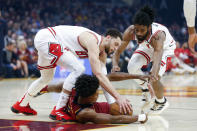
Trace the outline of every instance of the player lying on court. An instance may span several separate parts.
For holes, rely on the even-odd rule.
[[[75,87],[73,88],[66,107],[65,106],[65,111],[72,117],[68,120],[73,120],[82,123],[91,122],[99,124],[106,124],[110,123],[117,124],[123,124],[137,122],[145,123],[147,120],[147,116],[144,114],[137,115],[133,115],[133,111],[128,114],[124,115],[120,113],[120,111],[119,107],[117,103],[108,104],[107,102],[96,102],[98,97],[99,80],[98,80],[96,76],[86,75],[84,74],[77,78],[75,85]]]
[[[107,78],[111,81],[119,81],[131,79],[139,79],[143,81],[147,82],[147,80],[151,78],[150,77],[149,75],[135,75],[122,72],[117,72],[113,73],[107,74]],[[50,84],[45,87],[33,97],[36,97],[43,94],[48,93],[54,92],[59,93],[61,93],[63,86],[63,82],[61,82],[57,84]]]

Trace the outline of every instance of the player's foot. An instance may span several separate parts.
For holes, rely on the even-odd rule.
[[[161,103],[156,100],[155,101],[153,106],[150,110],[150,113],[148,114],[154,115],[158,115],[162,113],[165,109],[169,107],[169,104],[166,98],[165,97],[165,101],[162,103]]]
[[[49,116],[49,118],[53,119],[51,120],[56,120],[64,122],[71,122],[75,120],[69,115],[68,115],[64,109],[65,108],[61,108],[57,110],[56,111],[56,106],[55,106]]]
[[[37,97],[43,94],[48,93],[48,88],[47,90],[48,86],[45,86],[41,91],[37,93],[34,97]]]
[[[152,101],[151,97],[151,93],[150,95],[149,89],[142,89],[142,100],[141,113],[147,112],[146,111],[147,109],[148,111],[152,102],[151,99]]]
[[[37,115],[37,112],[33,109],[31,108],[29,104],[26,106],[20,106],[20,103],[18,101],[11,107],[11,111],[15,113],[23,113],[25,115]]]

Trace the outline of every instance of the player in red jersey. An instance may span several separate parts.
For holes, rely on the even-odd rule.
[[[107,102],[96,102],[98,97],[98,94],[99,82],[96,76],[92,75],[94,76],[86,75],[84,74],[77,78],[75,85],[75,88],[72,89],[72,92],[66,107],[66,110],[70,115],[72,119],[82,123],[91,122],[101,124],[105,124],[112,123],[116,124],[129,123],[137,122],[138,121],[143,123],[147,121],[147,117],[145,114],[141,114],[137,116],[133,115],[133,112],[130,112],[130,114],[124,115],[120,113],[119,112],[119,107],[117,103],[108,104]]]
[[[143,81],[148,81],[146,80],[151,78],[150,77],[149,75],[134,75],[126,73],[121,72],[117,72],[115,73],[107,74],[108,79],[111,81],[118,81],[130,79],[139,79]],[[62,82],[58,84],[51,84],[42,89],[35,97],[36,97],[45,93],[56,92],[56,93],[60,93],[63,87],[63,82]],[[102,104],[95,104],[98,105],[106,106],[110,105],[111,108],[110,108],[114,113],[115,114],[120,114],[119,112],[119,108],[117,104],[118,103],[113,102],[109,104],[106,103]],[[66,119],[62,119],[59,121],[72,121],[74,117],[69,117],[68,114]],[[53,113],[49,115],[49,117],[54,120],[56,120],[56,115],[52,115]],[[75,90],[73,90],[71,91],[74,92],[75,95]],[[91,84],[90,87],[88,84],[88,88],[89,87],[91,88]],[[65,108],[67,107],[69,106],[65,106]],[[73,92],[72,95],[73,97]],[[70,109],[72,108],[67,108]],[[74,109],[73,107],[72,109]]]

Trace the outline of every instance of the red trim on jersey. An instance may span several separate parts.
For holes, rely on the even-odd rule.
[[[41,66],[37,65],[37,67],[39,70],[48,69],[55,68],[56,67],[55,63],[54,65],[46,66]]]
[[[162,31],[163,30],[159,30],[155,32],[152,36],[149,42],[151,43],[152,42],[152,38],[156,36],[158,33]]]
[[[50,28],[47,28],[51,33],[54,37],[55,39],[55,36],[52,32]]]
[[[175,41],[173,40],[170,42],[173,43]]]
[[[48,27],[54,32],[55,36],[56,34],[55,30],[51,27]]]
[[[161,66],[164,66],[166,63],[163,61],[161,61]]]
[[[97,40],[97,44],[99,44],[98,41],[99,43],[98,37],[92,32],[87,31],[90,33],[93,35],[94,35],[94,36]]]
[[[79,44],[84,50],[88,51],[80,42],[79,37],[78,35],[77,39]]]
[[[140,50],[138,50],[133,53],[137,53],[142,55],[146,58],[147,62],[147,66],[148,65],[150,61],[150,57],[148,56],[149,55],[144,52]]]

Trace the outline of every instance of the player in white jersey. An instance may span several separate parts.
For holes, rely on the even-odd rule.
[[[113,66],[112,71],[119,71],[120,69],[118,65],[118,63],[120,55],[125,49],[130,41],[136,39],[139,45],[139,46],[134,53],[131,58],[128,64],[128,72],[134,74],[144,74],[141,70],[142,67],[152,61],[153,63],[152,69],[151,69],[150,73],[152,77],[151,76],[150,84],[146,82],[144,82],[140,80],[136,80],[136,81],[142,88],[145,104],[147,104],[150,100],[151,99],[147,96],[150,90],[151,91],[151,95],[155,93],[156,97],[153,107],[151,109],[151,113],[156,114],[157,114],[161,113],[164,109],[168,107],[169,104],[164,96],[163,91],[163,86],[160,81],[160,77],[165,73],[166,68],[166,64],[168,57],[174,55],[174,49],[177,47],[173,38],[166,27],[162,25],[157,23],[153,23],[154,18],[154,14],[153,10],[149,7],[145,6],[137,12],[133,20],[134,25],[129,26],[125,31],[123,37],[123,42],[119,48],[118,48],[113,57]],[[152,86],[154,90],[151,90],[151,86]]]
[[[183,9],[184,10],[184,14],[187,24],[189,37],[188,42],[190,48],[193,53],[197,54],[195,50],[195,46],[197,42],[197,36],[195,28],[195,24],[196,10],[196,0],[184,0]]]
[[[50,118],[57,120],[63,121],[67,120],[68,116],[63,110],[68,100],[69,95],[77,77],[81,75],[85,70],[84,66],[80,63],[76,56],[79,56],[79,58],[89,58],[93,73],[96,75],[100,82],[100,83],[104,90],[107,99],[109,103],[116,101],[119,104],[121,111],[127,112],[131,111],[131,106],[128,100],[120,96],[120,95],[113,87],[105,75],[106,71],[105,62],[107,55],[108,54],[113,52],[120,46],[122,37],[120,32],[114,29],[108,30],[104,37],[88,29],[83,27],[73,26],[58,26],[54,27],[49,27],[45,29],[40,30],[36,35],[34,41],[35,48],[38,50],[38,67],[41,73],[41,77],[33,82],[23,97],[12,106],[11,109],[14,113],[22,113],[26,115],[35,115],[38,113],[28,105],[32,98],[53,79],[54,74],[56,65],[59,65],[66,68],[71,72],[64,82],[63,88],[56,106],[50,114]]]

